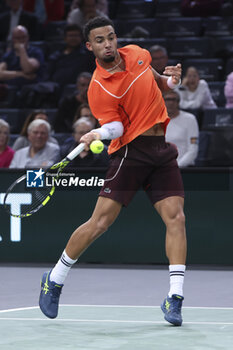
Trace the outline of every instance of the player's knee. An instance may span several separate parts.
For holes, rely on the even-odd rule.
[[[168,220],[169,224],[173,225],[184,226],[185,224],[185,215],[182,209],[178,208],[176,209],[178,210],[173,210],[169,213],[169,217]]]
[[[102,218],[101,216],[97,222],[97,232],[101,233],[99,234],[106,232],[111,224],[111,223],[108,217],[104,216],[102,216]]]
[[[111,224],[111,220],[106,216],[102,216],[97,219],[93,220],[92,218],[91,221],[92,226],[93,224],[92,235],[92,239],[95,239],[103,233],[106,232]]]
[[[185,215],[183,211],[184,210],[179,210],[176,216],[176,219],[179,224],[183,226],[185,225]]]

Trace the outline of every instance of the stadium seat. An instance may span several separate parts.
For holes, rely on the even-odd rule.
[[[232,22],[232,18],[230,17],[206,17],[208,18],[203,18],[203,21],[204,35],[211,36],[229,36],[233,34]]]
[[[134,44],[139,46],[143,48],[149,49],[152,45],[160,45],[165,47],[168,48],[168,44],[166,39],[164,38],[153,38],[148,39],[138,38],[119,38],[118,41],[119,47],[126,46],[124,45]]]
[[[172,39],[168,39],[168,49],[169,57],[174,58],[182,59],[189,58],[198,58],[211,57],[211,48],[209,39],[205,37],[206,38],[192,37],[186,37],[184,38],[177,38],[176,40]]]
[[[108,6],[109,18],[114,19],[115,19],[117,11],[118,4],[119,3],[114,0],[108,0]]]
[[[201,78],[206,80],[207,81],[217,81],[221,80],[222,76],[223,66],[223,61],[222,59],[208,58],[205,59],[203,58],[199,59],[186,59],[182,62],[183,68],[183,72],[184,70],[185,72],[188,67],[193,66],[197,68],[199,72]]]
[[[229,126],[213,126],[208,128],[209,134],[208,146],[206,154],[205,164],[208,166],[227,166],[225,167],[233,166],[233,154],[232,150],[233,140],[233,125]]]
[[[116,11],[116,18],[120,19],[121,18],[127,19],[138,18],[145,18],[149,17],[153,18],[155,13],[155,9],[154,2],[152,1],[136,0],[138,1],[125,1],[121,0],[118,4]]]
[[[220,108],[214,109],[205,109],[202,124],[202,129],[205,130],[209,130],[209,128],[220,127],[224,126],[229,126],[233,127],[233,109],[229,109],[221,107]]]
[[[202,19],[197,17],[195,18],[177,17],[179,18],[168,18],[167,20],[163,20],[163,35],[167,37],[180,37],[195,36],[199,36],[201,35],[202,25]]]
[[[6,108],[4,109],[0,109],[0,118],[3,119],[9,123],[10,127],[10,132],[14,134],[15,133],[20,133],[22,126],[26,118],[26,117],[23,111],[19,109],[10,109]]]
[[[12,147],[15,141],[20,135],[18,134],[10,134],[10,138],[8,144],[11,148]]]
[[[45,109],[46,114],[48,115],[49,122],[53,127],[55,118],[56,117],[57,109],[53,108],[49,109]]]
[[[207,131],[202,131],[202,129],[199,133],[198,146],[198,153],[197,157],[195,161],[195,166],[201,166],[203,167],[207,165],[207,154],[209,142],[211,132]]]
[[[217,57],[225,59],[233,55],[233,49],[232,36],[230,37],[219,37],[213,38],[212,43],[212,48],[214,56]]]
[[[131,32],[135,27],[139,26],[143,28],[149,32],[151,38],[161,37],[161,31],[162,21],[161,19],[149,18],[144,18],[142,19],[129,19],[126,21],[122,19],[118,19],[114,20],[114,24],[116,32],[118,37],[123,37],[127,34]]]
[[[45,42],[43,41],[30,41],[30,45],[38,48],[42,50],[43,53],[45,53]]]
[[[231,74],[229,73],[233,72],[233,58],[229,58],[231,59],[228,59],[226,63],[226,67],[225,71],[226,75]]]
[[[66,140],[72,136],[70,133],[54,133],[52,136],[57,140],[60,146],[62,146]]]
[[[224,90],[225,82],[224,82],[212,81],[214,82],[209,82],[208,85],[211,92],[212,97],[219,108],[220,107],[224,107],[226,102],[225,96],[224,94]]]
[[[53,41],[46,41],[45,44],[45,57],[46,59],[52,54],[57,51],[64,49],[65,45],[64,41],[62,40],[55,40]]]
[[[64,87],[64,88],[61,95],[61,100],[65,97],[69,96],[73,94],[76,88],[76,85],[74,84],[69,84],[65,86]]]
[[[181,16],[180,7],[180,0],[158,0],[156,6],[156,16],[169,17],[175,16],[173,17]]]

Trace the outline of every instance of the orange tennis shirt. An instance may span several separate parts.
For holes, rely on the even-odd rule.
[[[119,72],[112,74],[100,66],[96,59],[96,69],[93,74],[88,91],[88,100],[92,113],[101,125],[115,121],[123,122],[124,132],[122,136],[111,141],[108,151],[111,154],[134,139],[157,123],[164,123],[164,129],[166,129],[169,119],[161,92],[157,85],[150,65],[151,61],[150,52],[135,45],[129,45],[118,49],[118,51],[125,63],[125,71]]]

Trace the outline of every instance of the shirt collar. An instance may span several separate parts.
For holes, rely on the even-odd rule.
[[[105,69],[98,63],[97,59],[95,61],[96,63],[96,67],[98,72],[101,76],[101,77],[106,79],[111,77],[114,75],[112,74]],[[126,72],[128,68],[127,55],[123,54],[125,53],[123,52],[119,49],[118,51],[120,54],[125,63],[125,71],[121,72],[117,72],[117,74],[121,74]],[[116,74],[115,72],[114,74]]]

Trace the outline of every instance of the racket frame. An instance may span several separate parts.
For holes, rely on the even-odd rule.
[[[49,193],[37,207],[24,214],[17,215],[12,213],[9,209],[9,205],[6,203],[8,195],[9,195],[14,187],[19,183],[26,179],[26,174],[24,174],[11,184],[7,190],[4,197],[3,204],[4,207],[7,212],[12,216],[18,218],[22,218],[30,216],[38,211],[47,204],[53,195],[56,189],[55,185],[53,185]],[[64,159],[59,162],[54,164],[45,170],[45,174],[51,170],[55,170],[58,169],[56,174],[55,179],[58,179],[63,169],[76,157],[85,149],[85,143],[81,143],[73,149]],[[54,183],[56,183],[55,180]]]

